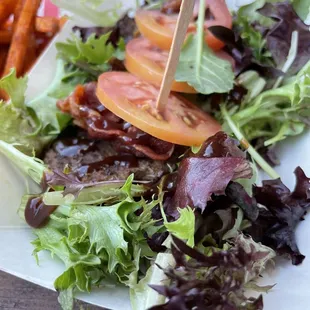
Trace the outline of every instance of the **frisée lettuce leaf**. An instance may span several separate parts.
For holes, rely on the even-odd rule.
[[[109,2],[105,0],[79,0],[75,1],[67,0],[52,0],[52,2],[60,8],[69,11],[75,15],[83,18],[88,20],[96,25],[107,27],[108,26],[113,26],[117,21],[119,17],[118,9],[122,6],[120,1],[113,2],[113,7],[109,10],[107,10],[106,6],[101,9],[100,10],[100,6]]]
[[[158,204],[160,200],[152,200],[147,202],[143,199],[137,201],[131,197],[132,176],[121,189],[126,198],[116,204],[101,206],[92,205],[66,206],[59,206],[51,216],[47,226],[33,231],[37,238],[33,243],[35,247],[34,253],[38,258],[37,254],[42,250],[46,250],[63,261],[66,269],[54,282],[55,288],[59,290],[72,290],[89,291],[93,285],[98,285],[104,280],[114,283],[133,284],[141,278],[132,279],[133,275],[139,271],[141,264],[148,268],[150,264],[149,258],[156,255],[147,245],[145,234],[150,236],[162,226],[155,226],[155,222],[151,218],[152,208]],[[141,212],[140,216],[136,216],[137,209]]]
[[[45,136],[40,135],[40,125],[36,115],[29,110],[25,104],[25,93],[27,86],[27,77],[17,79],[15,70],[13,69],[9,74],[0,80],[0,88],[6,91],[10,98],[9,102],[4,102],[0,101],[0,121],[1,125],[0,132],[0,140],[10,143],[16,143],[18,148],[24,152],[30,154],[33,150],[37,151],[42,149],[43,145],[49,142],[50,138]]]
[[[124,56],[125,44],[123,39],[121,38],[116,42],[111,42],[111,30],[98,36],[94,33],[84,40],[76,35],[74,35],[65,42],[59,42],[55,44],[58,51],[58,58],[62,59],[70,70],[72,76],[68,75],[63,81],[65,85],[69,81],[75,81],[75,86],[78,82],[83,83],[96,80],[101,73],[109,70],[111,67],[110,60],[117,59],[123,60]]]
[[[303,132],[309,123],[310,87],[310,63],[309,61],[291,82],[278,88],[268,90],[263,92],[253,100],[249,100],[238,107],[234,106],[230,106],[229,113],[233,121],[244,134],[246,138],[250,141],[261,137],[265,139],[265,146],[271,145],[286,138],[288,136],[292,136],[297,135]],[[223,125],[225,131],[230,132],[231,130],[226,120]],[[225,116],[222,118],[225,120]]]
[[[0,140],[16,144],[18,148],[27,154],[32,154],[33,151],[38,154],[42,151],[43,147],[56,137],[67,125],[71,118],[67,115],[63,114],[56,106],[56,99],[50,96],[49,93],[58,88],[64,74],[63,67],[63,63],[59,60],[54,79],[48,88],[44,90],[36,97],[30,101],[25,100],[25,95],[27,88],[28,77],[17,78],[14,70],[0,80],[0,89],[4,89],[10,98],[9,102],[0,102],[0,109],[1,110],[0,117],[1,123],[0,136]],[[70,90],[68,88],[68,92],[62,94],[67,96]]]

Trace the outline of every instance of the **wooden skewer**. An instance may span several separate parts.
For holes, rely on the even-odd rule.
[[[162,81],[160,91],[157,100],[156,105],[156,109],[160,111],[165,104],[167,103],[171,88],[174,78],[182,46],[185,39],[188,27],[192,17],[195,0],[183,0],[181,6],[172,43],[167,64],[165,70],[164,76]]]

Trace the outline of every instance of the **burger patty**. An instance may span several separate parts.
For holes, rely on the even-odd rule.
[[[168,162],[161,161],[144,158],[138,158],[131,154],[120,153],[115,149],[119,149],[114,141],[106,140],[96,140],[89,138],[84,130],[71,127],[68,129],[52,144],[50,148],[46,150],[43,157],[43,161],[47,164],[50,169],[62,171],[69,170],[83,182],[93,182],[117,180],[126,180],[129,175],[134,172],[135,180],[155,182],[165,174],[169,173],[175,165],[172,161]]]

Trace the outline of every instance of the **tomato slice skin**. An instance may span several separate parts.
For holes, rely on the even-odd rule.
[[[174,32],[177,20],[177,15],[167,15],[156,10],[152,11],[140,10],[136,12],[135,20],[138,28],[142,35],[152,42],[156,46],[164,50],[169,50],[171,46]],[[208,27],[218,25],[232,29],[232,18],[224,0],[206,0],[206,6],[211,12],[215,19],[205,21],[205,40],[209,47],[215,50],[221,49],[224,45],[224,43],[215,37],[211,32],[207,30]],[[196,26],[194,22],[189,24],[188,33],[192,33],[196,31]],[[197,11],[197,5],[194,10],[194,15],[196,15],[195,10]]]
[[[127,72],[106,72],[99,77],[98,81],[96,94],[99,99],[110,111],[138,128],[155,137],[172,143],[189,146],[196,145],[200,145],[209,137],[221,130],[220,124],[210,116],[191,103],[178,97],[171,93],[168,100],[160,114],[156,108],[156,102],[159,92],[159,87],[148,83],[137,77]]]
[[[157,85],[161,84],[164,74],[166,65],[168,60],[169,52],[161,50],[158,48],[152,45],[150,41],[143,37],[138,37],[140,38],[133,39],[127,43],[126,47],[125,66],[128,71],[144,80]],[[195,89],[184,82],[178,82],[174,81],[171,88],[172,91],[187,93],[196,93]]]

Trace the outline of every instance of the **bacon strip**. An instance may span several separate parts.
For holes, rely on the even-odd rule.
[[[66,113],[70,113],[74,119],[74,123],[87,131],[90,137],[98,139],[112,140],[117,150],[121,153],[127,153],[135,155],[137,157],[146,157],[155,160],[167,160],[172,156],[175,147],[174,144],[158,139],[146,133],[126,122],[104,107],[104,106],[98,99],[96,95],[96,83],[92,82],[83,86],[81,85],[77,86],[74,92],[67,99],[58,101],[57,105],[60,110]]]

